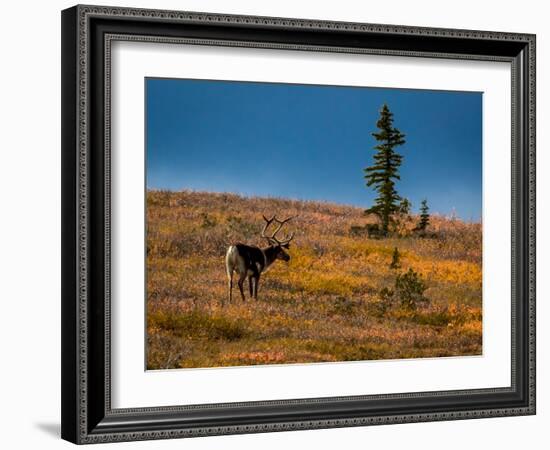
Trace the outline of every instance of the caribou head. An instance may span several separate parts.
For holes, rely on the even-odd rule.
[[[264,214],[262,219],[266,222],[262,231],[261,235],[267,242],[270,246],[262,250],[274,254],[274,259],[279,259],[288,262],[290,259],[290,255],[285,250],[289,250],[290,243],[294,237],[294,232],[287,236],[281,240],[276,237],[278,232],[280,231],[284,224],[293,218],[293,216],[283,220],[278,220],[275,215],[268,219]],[[270,236],[266,235],[267,230],[274,221],[277,225],[275,229]]]

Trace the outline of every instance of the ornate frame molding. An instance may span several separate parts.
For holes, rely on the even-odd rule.
[[[63,170],[63,221],[69,232],[64,235],[63,268],[63,378],[72,382],[63,388],[62,437],[77,443],[89,443],[322,428],[535,414],[535,35],[523,34],[309,20],[90,6],[77,6],[64,12],[63,87],[64,91]],[[110,400],[110,84],[111,43],[115,40],[284,49],[309,51],[342,52],[406,56],[505,61],[512,63],[513,115],[512,125],[513,169],[513,195],[518,199],[513,204],[513,250],[518,244],[522,254],[513,256],[513,272],[518,258],[527,255],[521,269],[526,273],[513,275],[513,283],[520,277],[517,288],[513,284],[513,300],[517,293],[528,292],[527,298],[518,298],[525,309],[523,318],[517,316],[513,305],[512,384],[510,388],[406,394],[347,397],[156,408],[112,410]],[[351,33],[368,36],[425,38],[428,43],[442,39],[470,41],[472,49],[482,41],[503,43],[502,48],[511,48],[510,54],[485,54],[462,51],[458,53],[433,50],[397,49],[274,42],[257,40],[156,36],[106,31],[99,35],[103,51],[101,63],[104,69],[102,142],[104,155],[102,180],[94,179],[91,165],[93,130],[92,102],[98,94],[91,79],[98,76],[96,56],[98,33],[91,30],[92,22],[99,19],[139,22],[144,27],[153,22],[174,26],[192,25],[211,29],[238,26],[250,31],[265,30],[282,35],[288,31],[317,30],[345,36]],[[360,399],[366,401],[392,399],[411,400],[429,397],[488,395],[516,392],[518,379],[524,386],[527,397],[509,406],[406,413],[376,414],[362,416],[200,426],[143,425],[140,418],[147,414],[159,424],[170,415],[196,409],[233,408],[247,406],[269,407],[328,403]],[[96,220],[103,220],[102,260],[104,309],[102,326],[91,320],[91,291],[97,289],[90,271],[97,262],[90,231],[97,229]],[[90,338],[96,328],[103,333],[104,376],[102,408],[90,401],[91,391],[97,391],[90,378],[91,350],[97,343],[97,336]],[[101,182],[103,217],[97,217],[98,210],[91,205],[98,199],[92,187]],[[516,360],[516,330],[524,337],[526,351]],[[120,421],[128,422],[128,417],[135,417],[135,424],[121,426]],[[527,241],[524,249],[516,236]],[[516,363],[521,365],[522,373],[516,373]],[[524,175],[524,186],[517,182]]]

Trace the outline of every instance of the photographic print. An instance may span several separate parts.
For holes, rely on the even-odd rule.
[[[146,78],[145,138],[146,158],[146,366],[147,370],[401,359],[477,356],[482,353],[482,93],[449,91],[183,79]]]

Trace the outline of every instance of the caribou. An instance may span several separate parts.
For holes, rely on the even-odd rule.
[[[282,239],[276,237],[284,225],[294,217],[289,217],[283,220],[277,219],[275,215],[269,219],[263,214],[265,224],[261,233],[261,237],[267,240],[268,246],[262,248],[241,243],[230,245],[227,251],[225,260],[229,291],[229,302],[233,301],[232,300],[233,276],[236,271],[239,277],[237,282],[243,302],[245,299],[243,288],[243,284],[248,276],[249,284],[250,297],[257,300],[258,289],[260,277],[276,260],[281,260],[287,262],[290,260],[290,256],[285,250],[289,249],[290,243],[294,237],[294,232]],[[275,229],[268,235],[266,235],[268,229],[274,223]]]

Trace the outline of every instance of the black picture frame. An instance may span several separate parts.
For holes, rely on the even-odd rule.
[[[90,443],[322,428],[535,414],[535,35],[525,34],[243,16],[78,5],[62,11],[62,438],[78,444]],[[165,42],[192,41],[197,44],[270,48],[462,59],[509,61],[512,67],[512,301],[512,386],[503,388],[287,400],[241,403],[125,409],[112,409],[110,398],[110,211],[109,82],[110,42],[117,39]]]

